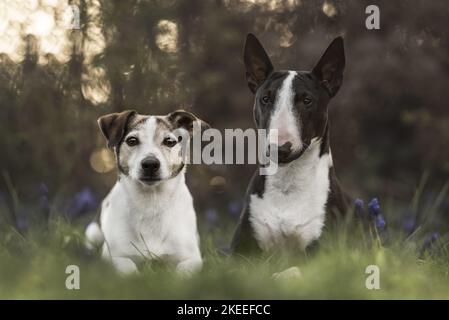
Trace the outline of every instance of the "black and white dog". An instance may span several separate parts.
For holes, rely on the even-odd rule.
[[[255,95],[254,112],[255,123],[259,129],[271,130],[276,129],[278,133],[278,141],[269,141],[278,146],[278,158],[279,168],[274,175],[260,176],[257,171],[250,182],[244,207],[231,246],[234,252],[242,254],[256,250],[271,251],[288,248],[304,251],[309,245],[320,237],[326,220],[326,212],[338,210],[342,214],[346,212],[347,202],[341,191],[333,169],[329,138],[328,103],[337,93],[342,83],[345,64],[343,41],[341,37],[334,39],[312,71],[275,71],[267,53],[254,35],[248,34],[244,50],[244,61],[248,86]]]
[[[178,110],[165,116],[155,116],[141,115],[133,111],[109,114],[99,118],[98,123],[109,147],[114,149],[119,173],[117,182],[102,203],[101,213],[97,220],[88,225],[86,231],[87,245],[101,247],[103,257],[111,261],[118,270],[124,273],[129,273],[137,270],[137,266],[146,259],[156,258],[175,264],[178,271],[189,273],[200,269],[202,265],[197,228],[196,216],[191,195],[185,183],[185,166],[181,150],[180,136],[174,133],[184,130],[188,140],[194,121],[205,124],[192,114],[182,110]]]

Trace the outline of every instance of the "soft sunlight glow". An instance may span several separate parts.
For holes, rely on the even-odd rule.
[[[106,72],[104,68],[98,67],[89,67],[82,75],[82,93],[85,98],[89,100],[94,104],[99,104],[104,103],[108,100],[111,89],[110,84],[106,77]]]
[[[92,60],[94,56],[102,52],[105,48],[105,40],[102,31],[102,26],[100,22],[100,10],[101,8],[99,0],[89,0],[88,5],[87,13],[92,23],[89,23],[87,29],[87,37],[84,44],[84,50],[86,62],[89,64]]]
[[[111,151],[106,148],[102,148],[93,152],[90,157],[90,162],[91,166],[96,172],[101,173],[106,173],[114,169],[115,164],[115,160],[113,155]]]
[[[161,20],[158,24],[159,33],[156,37],[156,45],[163,51],[170,53],[174,53],[177,51],[178,31],[177,24],[171,21],[167,20]]]
[[[52,30],[55,24],[55,22],[51,13],[42,10],[38,10],[30,15],[28,18],[28,22],[25,29],[25,34],[32,34],[36,36],[45,36],[49,34]]]
[[[262,6],[267,10],[273,11],[278,10],[285,9],[283,8],[289,9],[289,10],[294,8],[300,4],[302,0],[245,0],[248,5]]]
[[[4,53],[15,62],[20,62],[23,58],[25,43],[24,39],[26,35],[32,35],[36,38],[38,45],[39,63],[46,63],[45,55],[52,54],[59,61],[64,63],[68,61],[69,57],[68,49],[69,43],[67,36],[68,15],[69,7],[67,0],[47,0],[43,1],[31,0],[25,1],[13,0],[9,0],[5,2],[0,2],[0,53]]]
[[[23,58],[25,43],[24,39],[26,35],[34,35],[38,44],[39,64],[45,64],[47,60],[45,55],[52,54],[60,63],[65,63],[69,61],[71,52],[71,44],[68,37],[73,32],[79,32],[76,30],[71,31],[71,23],[73,19],[73,13],[68,0],[29,0],[25,1],[19,0],[9,0],[0,2],[0,53],[6,54],[9,58],[15,62],[20,62]],[[105,43],[101,28],[99,21],[100,13],[100,4],[98,0],[87,0],[86,3],[90,23],[89,23],[86,31],[87,37],[84,42],[84,51],[87,64],[91,62],[94,56],[104,51]],[[74,0],[73,5],[78,4]]]
[[[324,13],[325,14],[329,17],[335,17],[333,16],[337,15],[337,10],[335,6],[331,3],[327,1],[326,0],[323,4],[322,9]]]

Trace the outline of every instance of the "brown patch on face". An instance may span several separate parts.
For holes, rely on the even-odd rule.
[[[127,120],[120,132],[120,136],[114,143],[114,147],[118,169],[120,174],[127,176],[132,175],[136,179],[139,170],[137,162],[140,162],[146,153],[151,154],[152,152],[156,154],[161,163],[161,167],[160,171],[161,179],[168,179],[176,176],[181,172],[185,165],[183,148],[186,143],[180,143],[179,136],[182,135],[182,141],[189,141],[189,133],[192,134],[192,127],[193,121],[200,121],[202,128],[208,126],[192,114],[182,110],[178,110],[165,116],[140,115],[133,111]],[[126,146],[125,140],[133,131],[140,132],[136,136],[140,141],[141,146],[137,145],[135,148]],[[164,139],[168,137],[179,141],[172,146],[168,143],[164,143]],[[174,130],[185,128],[187,137]]]
[[[136,114],[136,112],[132,110],[127,110],[122,112],[109,114],[101,117],[97,121],[101,131],[106,139],[108,147],[111,148],[116,147],[121,141],[125,135],[128,125],[131,120]]]
[[[101,131],[107,141],[107,147],[115,149],[115,153],[118,169],[122,172],[126,173],[126,168],[123,168],[120,163],[120,147],[124,138],[129,130],[130,124],[131,121],[136,118],[137,113],[133,110],[128,110],[118,113],[113,113],[102,116],[97,121]]]
[[[168,122],[170,122],[174,128],[183,128],[189,132],[192,136],[194,134],[193,130],[193,126],[194,122],[199,122],[200,126],[200,130],[203,131],[209,128],[211,126],[191,113],[183,110],[177,110],[169,114],[168,114],[166,118]]]
[[[148,120],[149,116],[137,114],[130,122],[129,127],[128,133],[129,132],[145,122],[146,121]]]
[[[117,152],[115,152],[117,163],[118,169],[121,173],[125,175],[129,175],[129,168],[127,164],[127,156],[121,157],[121,148],[123,144],[124,140],[124,139],[128,133],[137,128],[141,125],[145,123],[145,121],[150,117],[148,116],[147,116],[136,114],[129,122],[126,128],[122,138],[115,150]]]
[[[177,143],[172,147],[166,146],[163,142],[166,137],[173,136],[176,140],[178,137],[174,133],[175,128],[169,120],[167,116],[163,117],[157,117],[156,122],[157,126],[156,126],[154,139],[156,144],[160,145],[161,151],[165,159],[170,176],[171,177],[175,177],[180,173],[184,166],[181,147],[181,143]]]

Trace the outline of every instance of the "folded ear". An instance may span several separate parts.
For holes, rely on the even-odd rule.
[[[260,85],[264,82],[273,70],[273,66],[269,58],[262,45],[254,35],[250,33],[247,36],[244,48],[244,62],[246,70],[246,77],[248,85],[251,91],[255,93]]]
[[[194,123],[196,120],[199,128],[203,131],[210,128],[210,125],[204,121],[200,119],[193,114],[189,112],[182,110],[176,110],[167,116],[168,119],[173,125],[176,129],[183,128],[189,132],[191,136],[193,135]]]
[[[328,91],[332,98],[338,91],[342,83],[343,79],[343,73],[345,65],[345,59],[343,39],[342,37],[338,37],[333,40],[322,56],[318,63],[314,68],[312,72],[321,82],[321,83]]]
[[[125,133],[126,128],[130,120],[136,113],[136,112],[132,110],[129,110],[118,113],[113,113],[102,116],[97,121],[101,130],[101,131],[107,140],[107,145],[110,149],[118,145],[122,139]]]

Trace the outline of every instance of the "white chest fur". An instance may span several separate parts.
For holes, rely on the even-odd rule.
[[[103,249],[103,255],[111,259],[118,268],[125,272],[132,271],[136,268],[129,261],[137,262],[146,259],[158,258],[176,264],[178,268],[191,270],[196,269],[201,265],[201,259],[195,214],[192,198],[184,181],[183,173],[179,176],[164,183],[163,189],[144,192],[136,187],[135,182],[123,180],[117,183],[103,203],[101,218],[101,227],[105,241]]]
[[[250,222],[254,231],[260,247],[264,250],[278,249],[286,247],[304,249],[314,240],[320,238],[325,219],[325,207],[328,197],[330,185],[329,176],[329,168],[333,165],[330,154],[319,155],[320,149],[318,141],[314,141],[307,150],[300,158],[285,166],[278,168],[278,172],[274,175],[266,177],[264,194],[262,198],[252,194],[250,201]]]

